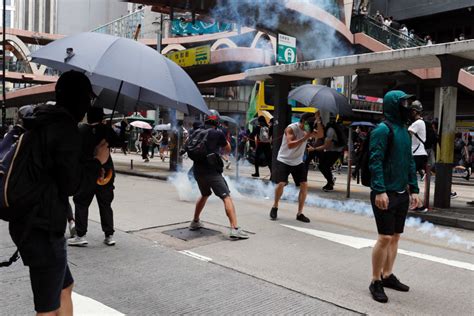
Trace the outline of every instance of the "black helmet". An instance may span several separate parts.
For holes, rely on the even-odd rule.
[[[210,111],[210,114],[206,116],[205,121],[205,123],[209,125],[218,126],[219,124],[220,119],[220,115],[218,111],[212,109],[208,111]]]

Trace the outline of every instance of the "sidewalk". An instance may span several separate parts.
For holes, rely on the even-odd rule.
[[[467,206],[466,202],[474,200],[474,181],[467,181],[461,178],[454,176],[452,190],[457,193],[457,198],[451,200],[451,209],[433,209],[426,213],[409,212],[410,216],[418,217],[438,225],[474,230],[474,207]],[[167,157],[164,163],[157,155],[147,163],[143,162],[141,156],[134,153],[129,154],[125,156],[121,152],[112,154],[116,170],[118,173],[155,179],[160,180],[166,180],[174,173],[169,170],[169,160]],[[333,192],[323,192],[321,188],[325,185],[325,181],[319,171],[310,169],[308,176],[309,192],[314,193],[324,198],[339,200],[346,200],[347,175],[344,170],[340,173],[334,173],[337,179]],[[351,180],[351,199],[368,201],[370,192],[369,188],[363,186]],[[250,179],[254,179],[250,176],[254,171],[254,166],[246,162],[239,164],[239,177],[244,177]],[[262,167],[260,170],[260,179],[264,181],[269,181],[269,171],[267,167]],[[232,160],[231,169],[223,171],[228,177],[236,177],[236,170],[235,161]],[[189,159],[184,159],[183,164],[183,170],[188,171],[192,165],[192,161]],[[432,178],[431,188],[430,205],[433,205],[434,191],[434,178]],[[423,193],[424,190],[424,183],[419,182],[419,186]]]

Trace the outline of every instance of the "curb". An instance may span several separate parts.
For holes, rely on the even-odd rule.
[[[156,175],[152,175],[136,172],[131,171],[117,170],[116,168],[115,172],[119,174],[129,175],[130,176],[134,176],[151,179],[166,181],[168,180],[168,177],[166,176]]]

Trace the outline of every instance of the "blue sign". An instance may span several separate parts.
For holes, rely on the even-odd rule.
[[[191,22],[184,21],[180,19],[174,19],[172,22],[172,31],[171,29],[173,35],[179,35],[183,36],[190,35],[194,35],[211,34],[221,32],[230,31],[234,28],[232,24],[224,23],[217,23],[219,22],[210,23],[196,20],[194,24]]]

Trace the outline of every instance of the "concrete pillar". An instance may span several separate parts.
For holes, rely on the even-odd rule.
[[[452,181],[453,158],[454,152],[454,140],[456,120],[457,94],[457,83],[460,69],[472,63],[473,61],[451,55],[441,55],[437,56],[441,63],[441,87],[436,89],[439,96],[438,101],[434,101],[439,103],[439,121],[440,149],[438,154],[437,152],[436,172],[434,207],[441,208],[450,208],[450,197]]]
[[[280,148],[285,129],[291,122],[291,116],[292,114],[291,107],[288,103],[288,94],[290,90],[290,80],[288,77],[280,76],[272,76],[272,79],[275,85],[274,92],[274,104],[275,108],[274,113],[274,121],[272,151],[272,176],[276,171],[276,164],[278,152]]]
[[[440,150],[437,155],[436,168],[436,178],[435,187],[434,206],[442,208],[450,208],[450,197],[452,181],[453,158],[454,152],[454,145],[456,118],[457,92],[457,87],[449,86],[445,87],[437,88],[439,95],[440,110],[439,127],[441,139],[440,140]]]

